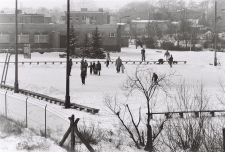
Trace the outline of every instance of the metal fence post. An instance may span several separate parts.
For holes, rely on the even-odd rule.
[[[45,107],[45,139],[46,137],[46,112],[47,104]]]
[[[27,103],[28,97],[26,99],[26,128],[28,128],[28,113],[27,115],[28,111],[27,109],[28,109]]]
[[[223,152],[225,152],[225,128],[223,128]]]
[[[5,97],[5,115],[7,119],[7,103],[6,96],[7,92],[6,90]]]

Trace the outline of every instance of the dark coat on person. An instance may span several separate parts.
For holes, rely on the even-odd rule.
[[[81,75],[81,77],[86,77],[86,71],[84,70],[82,70]]]
[[[83,65],[83,68],[87,69],[88,65],[89,64],[85,61]]]
[[[115,65],[119,67],[122,65],[122,61],[119,57],[116,61],[116,64]]]
[[[153,82],[157,82],[158,78],[158,75],[154,73],[153,72],[152,80]]]
[[[141,50],[141,54],[145,54],[145,50],[144,48]]]
[[[171,64],[173,62],[173,58],[171,54],[171,57],[168,59]]]
[[[101,63],[99,61],[97,64],[97,70],[101,70]]]
[[[95,69],[96,64],[94,62],[92,65],[93,69]]]
[[[80,67],[81,71],[84,67],[84,60],[82,58]]]
[[[91,64],[89,66],[91,72],[93,69],[93,64]]]

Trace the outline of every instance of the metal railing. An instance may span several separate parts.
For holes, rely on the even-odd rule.
[[[34,61],[30,62],[17,62],[19,63],[23,64],[22,65],[26,63],[27,64],[35,64],[39,65],[41,63],[47,64],[51,64],[60,63],[58,64],[66,63],[66,61]],[[127,64],[130,63],[137,64],[135,63],[140,64],[149,64],[153,63],[155,64],[159,64],[159,61],[122,61],[122,62]],[[173,64],[183,63],[185,64],[188,62],[186,61],[173,61]],[[73,61],[73,63],[77,63],[76,64],[80,63],[80,61]],[[98,61],[105,64],[106,64],[106,61]],[[88,63],[92,62],[92,63],[97,61],[87,61]],[[111,64],[112,62],[112,64],[116,62],[117,61],[110,61]],[[14,62],[10,62],[8,63],[15,64],[15,62]],[[167,61],[163,61],[163,63],[167,63]],[[0,62],[1,63],[6,63],[4,62]]]

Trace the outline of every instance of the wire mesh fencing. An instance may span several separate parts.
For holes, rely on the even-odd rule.
[[[64,133],[66,132],[70,125],[70,123],[68,119],[65,114],[61,112],[56,109],[51,107],[46,104],[39,102],[37,99],[29,98],[25,96],[17,94],[14,94],[10,91],[0,91],[0,114],[3,115],[8,118],[11,118],[24,124],[26,127],[31,129],[38,134],[45,137],[50,138],[51,138],[56,141],[60,141],[63,136]]]

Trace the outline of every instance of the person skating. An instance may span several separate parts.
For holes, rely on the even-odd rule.
[[[123,74],[124,72],[125,67],[123,63],[121,66],[121,70]]]
[[[153,73],[152,80],[152,82],[157,83],[158,77],[159,76],[155,73]]]
[[[95,60],[93,63],[93,71],[95,67]]]
[[[111,54],[107,53],[106,60],[106,67],[110,66],[109,65],[110,60],[111,61],[110,55]]]
[[[71,71],[73,63],[71,58],[69,61],[68,73],[69,71],[68,75],[71,76]]]
[[[168,60],[168,61],[170,65],[170,67],[172,67],[173,61],[173,59],[172,54],[169,59]]]
[[[170,53],[167,51],[169,50],[167,50],[164,55],[165,58],[166,56],[166,60],[167,62],[170,56]]]
[[[120,59],[120,55],[116,61],[116,64],[115,64],[117,72],[118,74],[120,72],[120,68],[122,64],[122,60]]]
[[[97,68],[96,70],[97,62],[96,64],[94,60],[93,65],[93,74],[96,75],[97,73]]]
[[[88,64],[86,59],[83,65],[83,68],[85,68],[86,74],[87,76],[87,72]]]
[[[98,60],[97,64],[97,68],[98,74],[100,77],[101,65],[101,64]]]
[[[89,66],[90,70],[90,75],[92,75],[93,67],[92,63],[91,61]]]
[[[84,66],[84,58],[82,58],[80,68],[81,72],[82,71]]]
[[[86,69],[84,67],[81,73],[81,77],[82,85],[85,85],[86,71]]]
[[[145,49],[143,47],[141,51],[142,57],[142,61],[145,61]]]

